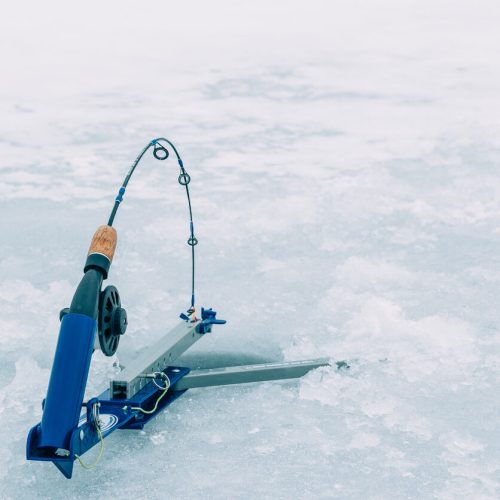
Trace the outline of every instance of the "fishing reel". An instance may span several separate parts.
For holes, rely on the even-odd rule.
[[[126,331],[128,323],[126,310],[121,307],[121,301],[118,290],[115,286],[110,285],[105,288],[99,294],[97,325],[97,337],[94,345],[94,349],[99,348],[106,356],[110,356],[114,355],[118,347],[120,338]],[[71,311],[68,307],[60,311],[60,320]]]
[[[98,338],[101,351],[107,356],[112,356],[117,350],[120,338],[126,331],[127,327],[127,314],[125,309],[121,307],[121,300],[117,288],[111,285],[100,292],[99,301],[98,326]]]

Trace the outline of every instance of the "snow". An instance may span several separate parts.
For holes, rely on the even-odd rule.
[[[0,20],[0,234],[0,498],[383,498],[500,498],[500,434],[498,430],[500,370],[500,314],[497,305],[500,262],[500,129],[499,4],[493,1],[295,1],[214,2],[17,2],[4,6]],[[96,470],[86,471],[76,465],[73,479],[67,482],[51,464],[27,463],[23,452],[28,429],[40,420],[59,325],[58,310],[69,305],[92,233],[106,218],[125,171],[147,141],[165,135],[178,146],[190,175],[198,246],[198,304],[215,308],[228,323],[197,344],[185,358],[186,365],[201,366],[322,357],[349,361],[351,369],[320,368],[301,380],[190,391],[140,432],[115,432],[106,442],[104,460]],[[116,358],[94,354],[88,388],[90,396],[104,387],[116,368],[172,327],[189,300],[189,264],[187,210],[174,161],[146,158],[136,173],[116,220],[119,242],[109,281],[118,287],[131,321]]]

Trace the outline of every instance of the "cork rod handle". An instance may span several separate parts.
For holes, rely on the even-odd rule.
[[[112,261],[116,247],[117,241],[117,235],[116,230],[112,227],[107,225],[103,225],[98,228],[94,234],[88,253],[88,255],[94,254],[96,253],[104,255],[108,258],[110,262]]]

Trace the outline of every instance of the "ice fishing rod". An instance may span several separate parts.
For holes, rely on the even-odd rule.
[[[132,164],[118,192],[107,224],[99,227],[93,235],[84,268],[84,274],[74,294],[70,307],[61,310],[59,334],[46,397],[42,403],[42,420],[29,431],[26,448],[27,460],[52,462],[68,478],[72,478],[74,462],[78,460],[85,469],[97,466],[103,455],[104,439],[117,429],[141,429],[148,422],[190,388],[301,377],[311,369],[328,364],[328,360],[318,360],[224,367],[205,370],[195,370],[173,364],[191,345],[212,331],[213,325],[221,325],[227,322],[216,318],[216,310],[201,308],[200,318],[195,313],[195,247],[198,241],[195,235],[189,185],[191,179],[174,144],[166,138],[157,138],[147,144]],[[177,182],[185,187],[189,212],[189,238],[187,242],[191,249],[192,266],[190,307],[180,316],[183,321],[165,334],[154,344],[146,348],[109,382],[109,388],[84,402],[84,397],[92,355],[98,348],[107,356],[112,356],[117,350],[120,338],[127,329],[127,315],[115,286],[107,286],[102,290],[103,281],[107,279],[117,242],[117,233],[113,225],[119,207],[131,178],[140,161],[151,147],[156,160],[166,160],[169,155],[169,148],[174,151],[180,170]],[[98,457],[89,465],[80,457],[100,442]]]
[[[142,158],[152,148],[153,156],[160,161],[169,158],[169,147],[174,151],[180,170],[178,177],[179,184],[185,187],[189,212],[189,238],[187,242],[191,249],[191,300],[187,312],[180,315],[183,320],[180,327],[183,333],[189,332],[191,343],[184,341],[181,346],[185,349],[201,336],[211,330],[212,325],[226,323],[217,319],[215,311],[202,309],[200,320],[195,315],[195,247],[198,241],[194,234],[193,214],[189,189],[190,179],[177,149],[170,140],[160,137],[149,142],[133,162],[118,192],[107,224],[99,227],[93,235],[84,268],[84,274],[75,292],[69,308],[60,311],[61,324],[47,394],[42,403],[43,413],[41,422],[30,431],[27,446],[27,458],[35,460],[51,460],[67,477],[71,477],[74,459],[79,459],[89,445],[93,446],[98,438],[102,446],[107,429],[101,425],[100,409],[107,399],[113,407],[118,401],[120,417],[112,417],[123,424],[138,417],[139,421],[146,415],[156,414],[169,400],[165,396],[172,382],[190,370],[186,369],[176,377],[167,374],[168,363],[165,356],[160,364],[158,359],[133,376],[125,398],[117,388],[107,395],[103,394],[82,404],[93,352],[98,348],[107,356],[112,356],[118,348],[120,338],[125,332],[128,324],[126,310],[122,308],[118,290],[113,286],[108,286],[101,290],[103,281],[107,280],[117,243],[117,233],[113,225],[118,210],[132,176]],[[80,416],[83,405],[88,410],[83,426]],[[177,351],[169,351],[168,362],[181,347],[177,345]],[[75,445],[75,431],[78,439]],[[138,398],[129,397],[139,394]]]
[[[180,185],[185,187],[189,212],[190,238],[186,241],[191,248],[191,261],[192,265],[191,276],[191,304],[187,312],[194,313],[195,301],[195,251],[194,247],[199,243],[194,234],[193,214],[189,186],[191,179],[190,175],[186,172],[183,162],[177,149],[171,141],[165,138],[156,138],[147,144],[132,164],[120,188],[108,221],[107,225],[112,228],[115,217],[124,195],[128,184],[137,166],[147,151],[153,146],[153,156],[158,160],[166,160],[169,156],[169,150],[161,143],[162,141],[169,145],[175,153],[180,170],[178,181]]]
[[[180,169],[178,177],[179,184],[185,187],[189,213],[189,229],[190,235],[187,242],[191,249],[191,295],[189,308],[179,316],[184,320],[195,320],[195,247],[198,241],[194,234],[193,214],[189,186],[191,179],[185,168],[179,153],[174,144],[168,139],[161,137],[150,141],[143,149],[132,164],[117,194],[107,225],[100,226],[95,233],[92,240],[84,269],[84,276],[76,292],[70,307],[62,310],[60,314],[61,318],[69,312],[88,315],[97,319],[99,348],[107,356],[111,356],[116,352],[121,335],[125,333],[127,326],[127,313],[121,306],[121,300],[118,290],[113,286],[108,286],[101,292],[102,281],[107,278],[116,247],[117,241],[117,234],[113,224],[119,207],[123,200],[128,185],[136,168],[148,150],[153,149],[153,156],[157,159],[163,161],[169,157],[168,145],[174,152]]]

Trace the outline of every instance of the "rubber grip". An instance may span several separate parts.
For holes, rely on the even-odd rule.
[[[96,253],[104,255],[108,258],[110,262],[112,261],[116,247],[117,241],[117,234],[116,230],[112,227],[107,225],[103,225],[98,228],[94,234],[88,253],[88,255],[94,254]]]

